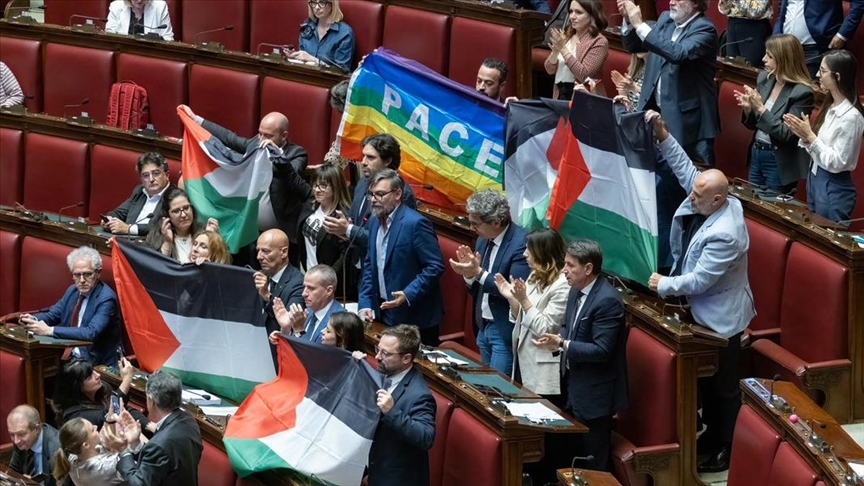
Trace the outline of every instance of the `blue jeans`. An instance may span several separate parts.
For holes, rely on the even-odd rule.
[[[482,361],[503,374],[510,376],[512,371],[513,361],[512,336],[513,324],[508,322],[506,325],[488,321],[484,321],[486,325],[479,332],[476,341],[481,354]]]
[[[770,190],[780,194],[789,194],[797,188],[797,181],[784,185],[781,180],[774,152],[770,149],[758,148],[756,142],[751,151],[751,155],[749,177],[749,181],[755,185],[760,186],[767,186]]]
[[[808,205],[810,210],[824,217],[836,222],[850,219],[857,199],[857,192],[849,170],[838,173],[832,173],[818,167],[815,176],[811,171],[808,175],[807,184]]]

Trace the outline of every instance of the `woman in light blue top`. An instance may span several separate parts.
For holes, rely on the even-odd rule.
[[[351,71],[355,48],[355,36],[353,30],[343,20],[343,15],[338,0],[309,0],[308,7],[309,18],[301,25],[299,41],[299,50],[288,55],[293,59],[336,67],[345,72]]]

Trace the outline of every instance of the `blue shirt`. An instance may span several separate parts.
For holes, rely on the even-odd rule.
[[[300,49],[314,56],[324,63],[335,66],[346,72],[350,72],[355,49],[355,38],[353,30],[344,22],[338,22],[331,24],[324,37],[319,39],[317,31],[319,21],[315,18],[309,18],[301,25],[299,41]]]

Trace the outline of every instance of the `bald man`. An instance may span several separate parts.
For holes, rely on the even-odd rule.
[[[749,237],[741,204],[736,198],[729,196],[727,178],[721,171],[714,169],[700,173],[667,128],[657,112],[648,111],[645,120],[654,123],[654,132],[663,155],[689,197],[683,201],[675,213],[670,239],[674,262],[671,275],[651,274],[648,286],[663,297],[680,296],[686,299],[695,321],[728,339],[728,346],[721,351],[718,371],[714,376],[700,379],[703,407],[703,420],[708,429],[699,439],[699,449],[710,454],[709,458],[698,466],[699,472],[717,472],[728,469],[733,431],[741,401],[738,383],[738,364],[741,335],[755,315],[754,301],[748,278],[748,259]]]

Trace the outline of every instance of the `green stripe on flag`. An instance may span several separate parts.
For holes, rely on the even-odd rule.
[[[224,398],[226,398],[237,403],[243,402],[251,393],[255,386],[260,385],[260,383],[227,376],[217,375],[178,369],[163,365],[162,369],[169,371],[178,376],[185,385],[199,389],[203,389]]]
[[[225,197],[205,178],[185,181],[185,189],[200,218],[206,218],[213,217],[220,221],[219,233],[223,236],[231,252],[235,253],[258,238],[258,208],[261,195],[254,199],[239,197]]]
[[[234,469],[238,476],[245,477],[256,472],[265,470],[283,468],[293,469],[293,467],[277,454],[267,445],[260,440],[250,439],[237,439],[224,437],[223,440],[227,454]]]
[[[518,216],[516,223],[527,231],[531,231],[543,228],[548,228],[551,222],[546,218],[551,197],[551,191],[543,200],[533,206],[522,208],[522,212]]]

